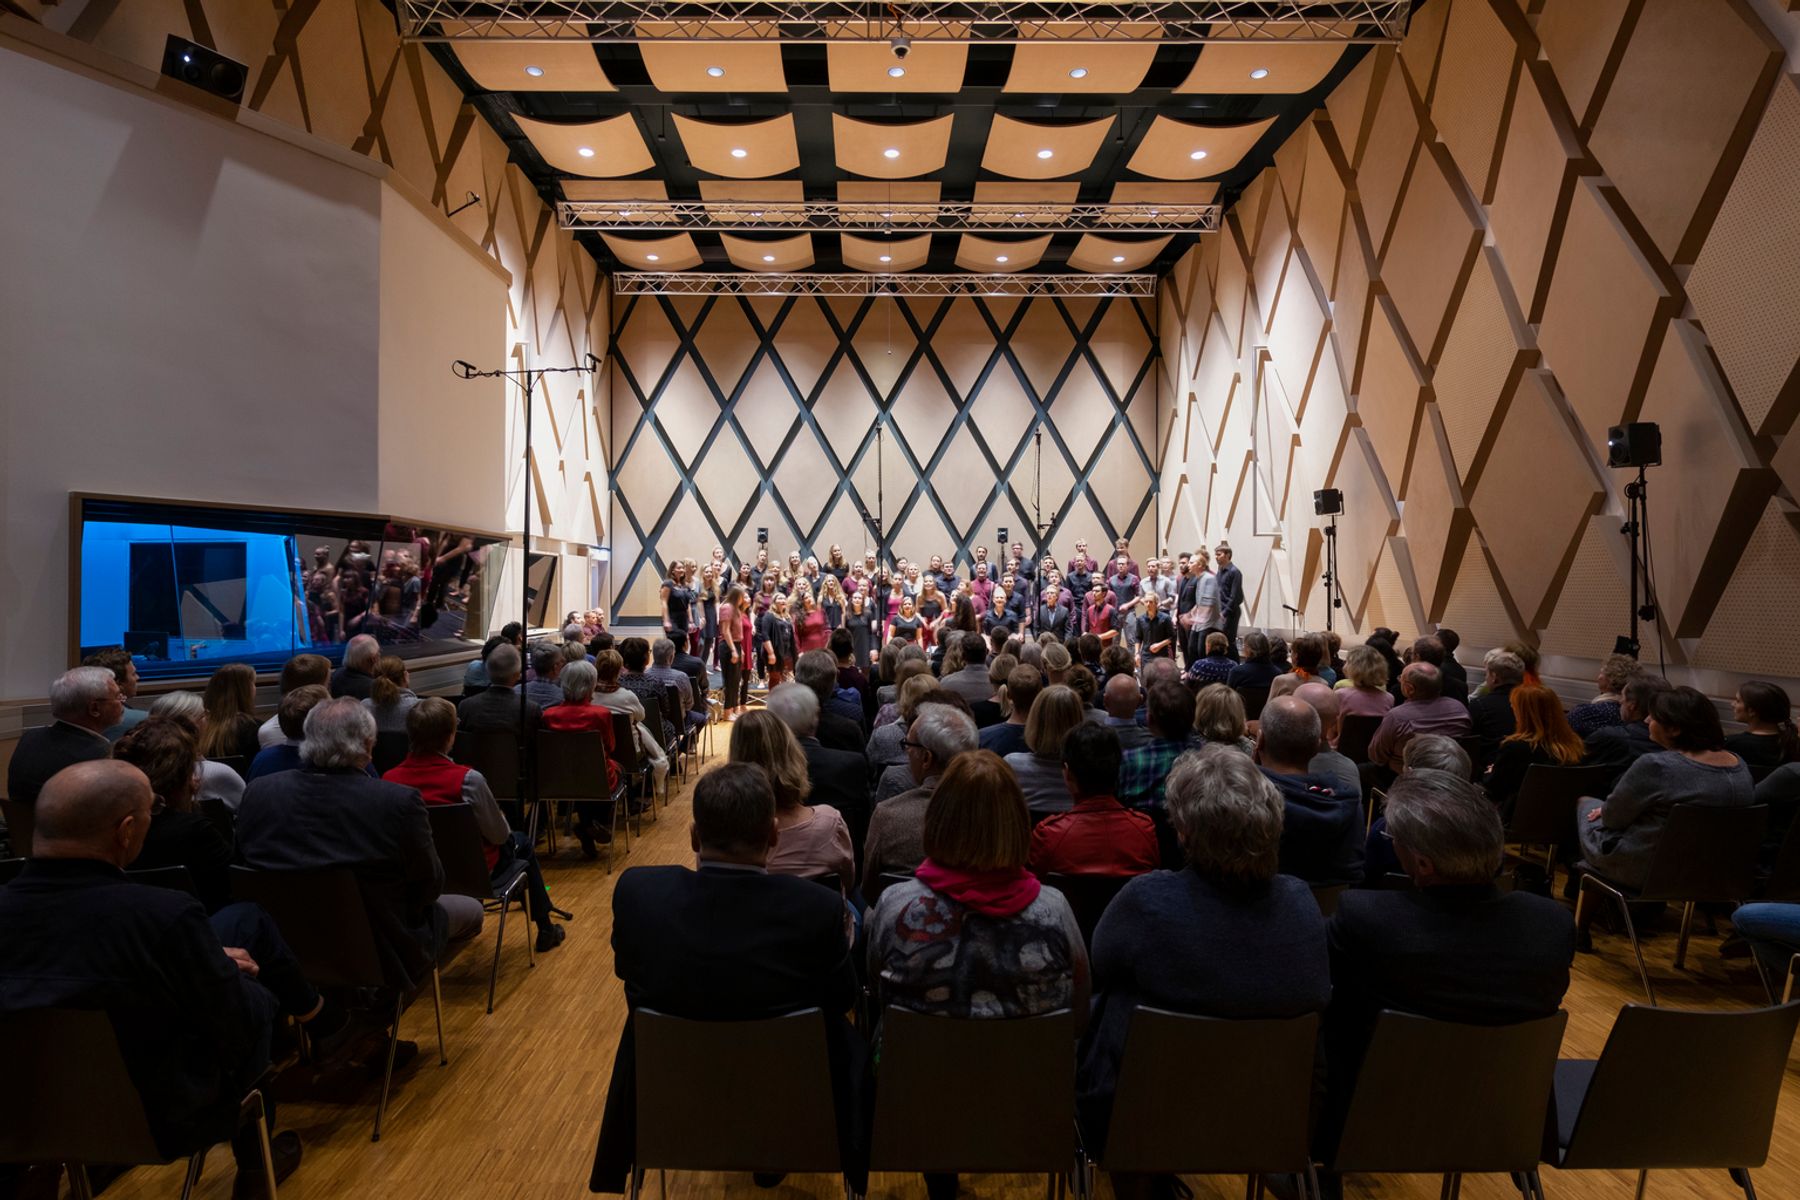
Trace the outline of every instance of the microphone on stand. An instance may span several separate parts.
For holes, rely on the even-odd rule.
[[[478,370],[473,364],[462,360],[458,360],[452,363],[452,373],[462,379],[472,379]]]
[[[585,356],[587,360],[586,367],[589,371],[599,371],[603,365],[603,360],[589,351]]]

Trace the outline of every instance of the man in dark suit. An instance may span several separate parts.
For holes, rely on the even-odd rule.
[[[458,727],[470,731],[520,731],[521,711],[524,716],[526,737],[533,736],[540,725],[542,710],[538,704],[527,699],[523,704],[515,687],[519,680],[522,663],[518,648],[503,643],[489,654],[487,662],[489,685],[484,689],[461,700],[458,705]]]
[[[7,772],[7,797],[28,806],[35,805],[40,790],[56,772],[74,763],[110,757],[111,747],[103,732],[120,722],[125,707],[123,697],[112,670],[97,667],[77,667],[61,675],[51,686],[49,699],[53,723],[26,731],[15,748]],[[16,847],[18,854],[26,853],[24,847]]]
[[[1436,635],[1444,651],[1444,659],[1439,665],[1444,682],[1444,694],[1466,703],[1468,698],[1468,679],[1466,670],[1456,657],[1456,651],[1460,644],[1460,635],[1452,629],[1440,626]]]
[[[448,941],[470,936],[481,928],[481,905],[469,896],[440,896],[443,876],[420,791],[365,775],[375,740],[374,719],[360,702],[344,697],[315,706],[305,719],[301,769],[261,777],[249,785],[238,811],[235,830],[238,855],[246,865],[259,870],[309,870],[347,868],[357,876],[388,976],[418,983],[426,979]]]
[[[1641,756],[1665,749],[1651,739],[1647,726],[1648,717],[1657,694],[1672,686],[1663,677],[1641,672],[1627,682],[1622,690],[1619,704],[1621,724],[1598,729],[1585,739],[1584,765],[1602,765],[1617,768],[1621,773]]]
[[[330,677],[329,688],[332,698],[347,696],[359,699],[370,698],[374,679],[374,673],[380,658],[380,644],[374,637],[367,635],[356,635],[346,645],[342,664]]]
[[[1386,794],[1387,831],[1403,869],[1414,879],[1412,890],[1353,890],[1344,894],[1328,928],[1333,991],[1324,1026],[1330,1086],[1320,1152],[1328,1160],[1378,1013],[1390,1009],[1445,1021],[1499,1025],[1546,1017],[1558,1011],[1568,986],[1576,936],[1570,911],[1551,900],[1525,892],[1502,893],[1493,882],[1503,857],[1503,834],[1497,811],[1478,788],[1448,771],[1410,770]]]
[[[1503,650],[1492,650],[1486,656],[1486,693],[1467,700],[1473,735],[1481,739],[1482,761],[1477,767],[1492,762],[1503,739],[1515,731],[1516,724],[1510,700],[1512,691],[1523,682],[1524,664],[1518,656]]]
[[[820,718],[816,693],[798,681],[776,686],[767,696],[766,709],[780,718],[795,735],[805,755],[811,787],[807,804],[827,804],[839,811],[849,829],[859,862],[871,812],[868,759],[861,750],[847,751],[824,745],[815,732]]]
[[[1229,643],[1229,654],[1237,654],[1237,635],[1244,602],[1244,591],[1241,570],[1234,565],[1232,550],[1228,545],[1221,543],[1214,550],[1217,565],[1216,577],[1219,609],[1224,623],[1223,631]]]
[[[1252,687],[1268,688],[1282,671],[1270,659],[1270,641],[1263,631],[1253,629],[1245,635],[1243,646],[1244,657],[1242,662],[1233,668],[1226,681],[1231,688]]]
[[[764,863],[778,838],[773,791],[761,767],[742,763],[721,765],[701,777],[694,787],[691,844],[698,857],[698,870],[679,866],[631,867],[619,877],[613,896],[613,959],[630,1011],[643,1007],[690,1020],[754,1020],[814,1007],[823,1010],[838,1111],[839,1138],[852,1182],[858,1184],[855,1095],[865,1053],[844,1017],[858,993],[843,902],[834,892],[798,878],[768,875]],[[615,1060],[589,1187],[596,1192],[624,1192],[635,1149],[635,1043],[632,1019],[628,1014]]]
[[[837,660],[828,650],[811,650],[800,655],[795,664],[794,681],[815,693],[819,706],[815,737],[826,748],[863,755],[867,740],[858,721],[839,711],[833,711],[830,705],[837,688],[838,675]]]

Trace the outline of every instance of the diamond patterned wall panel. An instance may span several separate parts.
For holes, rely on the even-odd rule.
[[[1157,307],[1148,302],[1039,298],[1003,303],[986,298],[922,299],[716,296],[697,301],[638,295],[621,299],[614,311],[615,521],[633,535],[633,555],[615,555],[614,610],[626,619],[655,613],[655,587],[672,557],[700,557],[717,542],[739,555],[754,555],[756,526],[769,526],[772,553],[825,554],[834,541],[854,555],[875,544],[881,518],[891,553],[921,560],[935,553],[967,559],[975,544],[992,544],[999,525],[1027,543],[1040,510],[1047,544],[1064,555],[1077,535],[1100,545],[1135,531],[1147,550],[1156,524]]]
[[[1225,218],[1224,230],[1175,265],[1181,279],[1217,255],[1219,322],[1164,322],[1164,360],[1192,364],[1190,433],[1171,437],[1159,470],[1180,492],[1164,526],[1211,541],[1229,534],[1241,562],[1264,571],[1249,620],[1286,628],[1275,594],[1298,596],[1310,626],[1322,625],[1319,522],[1303,499],[1320,486],[1344,488],[1340,560],[1350,631],[1440,621],[1459,630],[1471,652],[1521,636],[1560,660],[1554,673],[1584,678],[1626,627],[1628,543],[1620,534],[1628,473],[1604,468],[1606,429],[1621,420],[1656,420],[1664,432],[1664,464],[1649,470],[1654,583],[1664,620],[1645,645],[1715,695],[1729,690],[1732,671],[1800,677],[1800,657],[1768,649],[1767,632],[1800,618],[1791,583],[1800,575],[1800,298],[1787,265],[1800,251],[1800,87],[1776,69],[1775,11],[1723,0],[1535,0],[1424,0],[1399,51],[1374,51],[1353,69]],[[1319,324],[1296,301],[1296,263],[1328,301]],[[1246,484],[1259,480],[1287,504],[1248,511]],[[1294,382],[1315,328],[1324,336],[1305,384]]]

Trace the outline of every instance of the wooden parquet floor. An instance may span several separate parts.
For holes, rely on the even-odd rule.
[[[609,951],[611,884],[623,866],[689,862],[687,801],[691,779],[609,875],[567,843],[545,872],[554,901],[575,914],[565,943],[528,970],[523,942],[509,919],[495,1014],[484,1014],[493,923],[450,964],[443,977],[448,1066],[437,1066],[428,996],[405,1015],[402,1035],[420,1042],[421,1053],[396,1081],[382,1142],[368,1140],[380,1082],[370,1082],[339,1096],[282,1100],[279,1127],[298,1131],[306,1147],[302,1166],[280,1190],[285,1200],[362,1196],[384,1200],[449,1200],[583,1196],[625,1004]],[[1697,934],[1682,974],[1672,967],[1673,929],[1659,929],[1645,946],[1665,1006],[1742,1009],[1764,1002],[1753,968],[1746,960],[1720,960],[1717,936]],[[1620,1005],[1642,999],[1627,941],[1600,934],[1595,955],[1577,955],[1563,1057],[1597,1057]],[[1800,1198],[1800,1058],[1790,1056],[1770,1160],[1753,1175],[1763,1200]],[[843,1193],[836,1178],[796,1175],[772,1191],[758,1190],[747,1176],[669,1175],[669,1192],[684,1197],[732,1197],[744,1200],[837,1200]],[[1622,1173],[1544,1171],[1551,1200],[1630,1198],[1636,1178]],[[1724,1172],[1654,1172],[1647,1195],[1657,1200],[1741,1197]],[[1438,1195],[1437,1179],[1359,1176],[1347,1180],[1346,1196],[1368,1200],[1430,1200]],[[107,1190],[117,1200],[170,1200],[180,1193],[182,1167],[135,1170]],[[963,1179],[964,1200],[1032,1200],[1045,1194],[1041,1177],[989,1176]],[[204,1200],[227,1199],[234,1173],[227,1147],[214,1150],[196,1195]],[[916,1176],[876,1175],[869,1186],[873,1200],[924,1200],[924,1186]],[[1232,1200],[1245,1192],[1242,1178],[1190,1178],[1197,1200]],[[1470,1177],[1463,1188],[1467,1200],[1501,1200],[1518,1195],[1502,1177]],[[1112,1192],[1100,1175],[1101,1200]]]

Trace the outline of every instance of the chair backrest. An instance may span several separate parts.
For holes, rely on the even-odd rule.
[[[4,817],[7,826],[8,836],[14,854],[21,857],[29,857],[33,832],[35,825],[35,811],[33,806],[24,802],[9,799],[0,801],[0,812]]]
[[[269,913],[310,981],[316,986],[363,988],[385,986],[386,981],[361,890],[352,872],[341,868],[312,871],[261,871],[233,865],[231,872],[234,899],[257,903]]]
[[[197,898],[198,892],[190,871],[186,866],[177,864],[171,866],[125,871],[127,879],[132,882],[183,892]]]
[[[1310,885],[1313,896],[1323,916],[1329,918],[1337,911],[1342,894],[1347,890],[1349,885],[1344,883],[1314,883]]]
[[[1761,1166],[1766,1159],[1787,1061],[1800,1019],[1800,1001],[1774,1008],[1728,1011],[1685,1011],[1628,1004],[1621,1010],[1593,1071],[1560,1166],[1572,1169],[1745,1168]]]
[[[1091,945],[1094,931],[1106,908],[1132,876],[1048,873],[1041,876],[1042,883],[1061,892],[1073,911],[1085,942]]]
[[[1381,722],[1382,717],[1367,715],[1354,714],[1341,717],[1337,750],[1358,765],[1367,761],[1369,744]]]
[[[1566,1013],[1511,1025],[1479,1026],[1440,1021],[1386,1010],[1379,1015],[1356,1081],[1343,1132],[1332,1166],[1333,1170],[1429,1174],[1528,1171],[1537,1164]]]
[[[409,753],[410,745],[408,734],[403,731],[378,732],[372,754],[372,763],[378,773],[383,774],[401,763]]]
[[[1534,764],[1528,767],[1520,787],[1511,821],[1506,834],[1507,840],[1524,844],[1571,846],[1576,843],[1576,804],[1583,797],[1603,796],[1616,773],[1613,768],[1604,766],[1574,766],[1562,767]]]
[[[707,697],[709,680],[704,670],[690,670],[686,672],[690,681],[693,704],[692,711],[707,713]]]
[[[685,714],[682,708],[678,689],[671,683],[661,683],[662,714],[664,718],[678,733],[685,728]]]
[[[1749,769],[1753,783],[1761,783],[1771,775],[1783,764],[1749,764]]]
[[[839,1172],[841,1165],[824,1019],[817,1007],[770,1019],[746,1021],[693,1021],[641,1008],[632,1015],[636,1056],[636,1143],[634,1159],[637,1168],[704,1171]]]
[[[644,768],[636,739],[633,720],[628,713],[614,710],[611,715],[615,740],[614,757],[619,764],[622,774],[628,777]]]
[[[227,845],[235,844],[235,813],[220,797],[212,796],[200,799],[199,804],[200,810],[213,825]]]
[[[925,1015],[889,1006],[881,1017],[882,1061],[875,1106],[870,1165],[873,1170],[919,1172],[1058,1172],[1069,1168],[1074,1150],[1074,1022],[1068,1009],[1021,1019],[962,1019]],[[944,1087],[945,1064],[957,1066],[957,1087]]]
[[[1767,818],[1767,806],[1724,807],[1711,805],[1679,804],[1674,807],[1655,846],[1640,895],[1645,900],[1720,902],[1741,901],[1749,897]]]
[[[251,764],[250,757],[241,755],[226,755],[224,756],[215,756],[210,760],[229,767],[242,778],[247,778]]]
[[[484,776],[497,799],[521,800],[519,788],[519,736],[511,730],[458,730],[452,752],[453,761],[474,768]]]
[[[1132,1014],[1121,1061],[1103,1163],[1107,1170],[1167,1174],[1260,1174],[1305,1171],[1309,1162],[1308,1116],[1319,1021],[1317,1013],[1289,1019],[1229,1020],[1181,1014],[1140,1006]]]
[[[1471,779],[1478,782],[1489,760],[1489,748],[1485,739],[1478,734],[1458,735],[1455,740],[1468,756],[1471,763]]]
[[[4,886],[9,883],[21,873],[29,859],[23,856],[7,858],[0,861],[0,886]]]
[[[157,1150],[141,1098],[125,1065],[111,1020],[105,1011],[44,1008],[0,1014],[0,1061],[6,1062],[11,1083],[0,1091],[0,1163],[53,1162],[132,1164],[162,1163],[166,1158]]]
[[[1270,688],[1266,685],[1243,685],[1234,689],[1242,700],[1247,720],[1257,720],[1268,699]]]
[[[1776,856],[1771,873],[1766,882],[1762,897],[1765,901],[1791,903],[1800,902],[1800,819],[1791,819],[1787,830]]]
[[[443,868],[442,893],[468,896],[483,900],[495,898],[483,848],[483,841],[473,808],[468,802],[450,804],[427,804],[426,808],[434,845]]]
[[[842,877],[837,871],[831,871],[799,876],[799,878],[822,886],[840,894],[843,892],[843,882]]]
[[[604,734],[593,730],[568,731],[540,729],[537,734],[537,785],[539,800],[587,800],[604,799],[609,796],[607,758]]]

